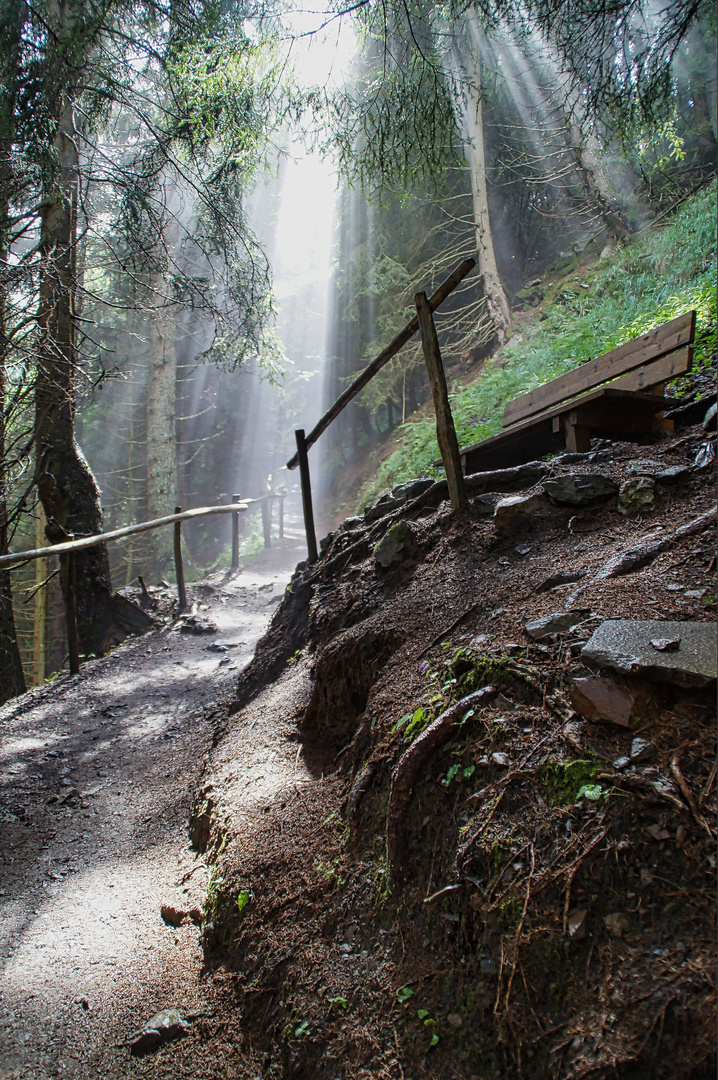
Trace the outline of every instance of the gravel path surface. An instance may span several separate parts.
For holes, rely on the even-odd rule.
[[[216,726],[217,703],[229,696],[238,672],[249,660],[301,553],[291,541],[253,568],[224,583],[189,588],[197,619],[215,624],[216,631],[195,636],[170,623],[83,667],[78,676],[65,675],[0,708],[0,1078],[97,1077],[132,1075],[137,1067],[124,1043],[160,1009],[174,1007],[182,1013],[212,1013],[211,990],[200,983],[202,959],[198,928],[189,921],[176,928],[165,924],[159,910],[164,903],[185,911],[202,907],[209,874],[203,860],[188,847],[188,819]],[[255,750],[263,774],[271,773],[278,750],[265,739]]]

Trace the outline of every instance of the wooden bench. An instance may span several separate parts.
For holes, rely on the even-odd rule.
[[[641,438],[659,431],[672,429],[672,422],[662,417],[666,402],[664,391],[666,382],[691,370],[696,312],[691,311],[507,403],[503,417],[504,431],[459,451],[465,475],[491,468],[511,467],[565,448],[574,452],[588,452],[592,437]]]

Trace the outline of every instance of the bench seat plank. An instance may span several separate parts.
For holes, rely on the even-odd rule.
[[[568,372],[533,390],[514,399],[506,405],[502,422],[504,427],[512,426],[516,423],[580,393],[650,362],[691,343],[694,337],[696,312],[691,311],[611,351]]]

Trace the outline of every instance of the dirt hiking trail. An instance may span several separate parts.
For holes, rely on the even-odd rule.
[[[168,623],[99,660],[84,665],[78,676],[63,675],[1,708],[0,805],[3,839],[0,878],[0,1078],[135,1076],[142,1067],[123,1044],[160,1009],[174,1007],[187,1014],[212,1015],[212,1004],[200,986],[202,955],[200,932],[189,918],[177,928],[162,920],[161,907],[198,914],[206,895],[208,868],[188,844],[188,821],[220,710],[274,612],[303,548],[290,538],[235,577],[188,587],[192,613],[186,619]],[[286,776],[302,770],[280,732],[246,732],[248,767],[244,775],[244,800],[249,808]]]

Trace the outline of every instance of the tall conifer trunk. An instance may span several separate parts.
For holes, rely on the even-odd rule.
[[[11,159],[15,86],[23,12],[21,4],[17,4],[3,21],[4,52],[0,59],[0,80],[3,90],[0,96],[0,555],[8,553],[8,476],[5,441],[5,417],[7,376],[8,330],[6,323],[8,291],[8,247],[10,239],[10,205],[13,182]],[[25,691],[25,683],[15,630],[10,570],[0,571],[0,704]]]
[[[40,249],[41,259],[38,322],[40,333],[37,356],[35,438],[37,459],[36,483],[47,521],[46,534],[51,543],[101,532],[102,518],[98,488],[74,437],[76,379],[78,366],[75,311],[77,291],[77,241],[78,153],[72,94],[68,88],[62,98],[59,120],[53,143],[56,164],[44,188],[41,215]],[[123,599],[112,595],[107,547],[99,545],[75,555],[75,591],[81,653],[100,654],[132,632],[144,630],[152,623],[141,611]],[[66,558],[62,563],[61,587],[67,603],[68,569]]]
[[[504,343],[510,323],[510,307],[498,272],[489,215],[483,119],[483,109],[478,25],[475,16],[470,11],[465,17],[467,21],[467,32],[472,40],[470,47],[453,49],[453,62],[464,88],[466,97],[463,106],[463,126],[466,139],[466,153],[469,167],[479,275],[481,279],[489,316],[498,346]]]

